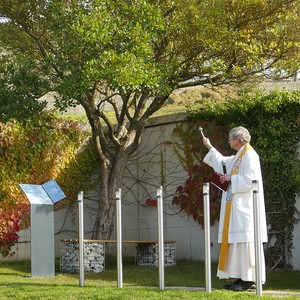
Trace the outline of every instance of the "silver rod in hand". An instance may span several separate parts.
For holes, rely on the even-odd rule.
[[[203,128],[199,126],[199,131],[200,131],[203,138],[205,137],[203,132]]]

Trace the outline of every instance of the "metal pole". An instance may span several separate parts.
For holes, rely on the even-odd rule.
[[[258,180],[254,180],[252,181],[253,187],[253,198],[254,220],[254,232],[255,254],[255,258],[256,286],[256,294],[259,296],[263,295],[262,294],[262,275],[261,271],[262,257],[262,249],[261,234],[260,213],[260,209],[258,195],[258,188],[259,184]]]
[[[207,292],[211,292],[211,248],[210,243],[211,245],[210,238],[210,215],[209,188],[209,184],[210,183],[206,182],[203,185],[203,195],[204,215],[204,219],[205,239],[205,274],[206,290]]]
[[[79,245],[79,263],[80,281],[80,286],[83,287],[84,285],[84,230],[83,211],[83,191],[80,191],[78,194],[78,198],[79,218],[79,241],[78,239]]]
[[[118,279],[118,288],[122,288],[123,286],[123,275],[122,256],[122,226],[121,207],[121,190],[120,187],[116,193],[116,217],[117,237],[117,259]]]
[[[158,234],[159,262],[159,286],[160,290],[164,290],[164,246],[163,225],[163,199],[162,195],[163,193],[163,189],[161,185],[157,190],[157,198],[158,218]]]

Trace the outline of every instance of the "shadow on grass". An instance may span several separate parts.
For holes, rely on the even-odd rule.
[[[205,272],[204,263],[200,262],[178,261],[176,266],[169,267],[165,267],[165,286],[171,287],[174,286],[197,287],[201,288],[205,287]],[[123,259],[123,281],[125,285],[130,286],[152,287],[159,286],[159,268],[144,267],[136,266],[134,257],[127,257]],[[88,280],[103,280],[113,282],[117,282],[117,265],[116,258],[112,257],[107,257],[106,262],[105,271],[100,273],[86,273],[84,277]],[[214,274],[216,274],[216,267],[215,263],[212,267],[212,281],[215,288],[220,288],[225,284],[217,278]]]
[[[56,260],[56,276],[51,278],[32,278],[35,282],[31,282],[31,266],[30,261],[27,261],[1,262],[0,271],[0,286],[14,285],[17,287],[21,285],[61,286],[59,285],[75,286],[79,286],[79,274],[60,273],[59,260]],[[165,268],[165,287],[180,287],[205,288],[205,271],[204,262],[178,261],[175,266]],[[153,287],[159,287],[159,272],[158,268],[141,267],[135,265],[135,257],[123,257],[123,280],[124,286]],[[267,273],[267,282],[262,289],[267,290],[283,290],[300,291],[300,286],[299,281],[300,275],[300,271],[290,271],[279,270]],[[107,257],[105,264],[105,271],[98,273],[85,273],[85,286],[102,286],[117,287],[117,262],[116,257]],[[211,275],[212,285],[212,289],[222,289],[227,280],[219,280],[216,276],[217,270],[217,266],[214,262],[211,267],[212,271]],[[20,278],[26,278],[27,276],[30,280],[24,281]],[[14,280],[8,279],[8,277],[14,277]]]

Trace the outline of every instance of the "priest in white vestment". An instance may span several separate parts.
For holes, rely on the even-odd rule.
[[[217,276],[221,279],[236,279],[233,283],[225,285],[224,288],[232,290],[241,291],[249,289],[256,282],[255,272],[254,222],[253,207],[253,180],[258,180],[259,184],[258,191],[260,210],[261,238],[262,243],[267,241],[267,230],[265,213],[264,196],[260,163],[259,156],[250,145],[251,136],[246,128],[242,127],[235,127],[229,133],[229,143],[232,149],[238,152],[232,156],[224,156],[213,147],[210,141],[207,137],[203,137],[203,144],[210,150],[204,158],[204,162],[211,166],[215,171],[224,175],[219,178],[221,182],[227,181],[231,182],[228,188],[222,195],[218,236],[218,243],[220,243],[220,255]],[[266,280],[264,255],[262,248],[262,264],[261,277],[263,284]],[[222,164],[226,165],[226,174],[224,174]]]

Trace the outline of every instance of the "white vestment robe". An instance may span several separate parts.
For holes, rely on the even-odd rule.
[[[253,148],[251,148],[245,152],[242,158],[238,173],[231,176],[232,201],[230,218],[228,232],[228,247],[226,268],[224,271],[218,270],[217,276],[222,279],[229,278],[239,278],[245,281],[251,281],[255,282],[255,268],[254,233],[253,196],[253,180],[258,180],[259,184],[258,191],[260,210],[261,238],[261,242],[267,242],[267,231],[265,211],[264,196],[260,163],[259,157]],[[203,161],[212,167],[216,172],[223,173],[222,164],[224,160],[228,174],[230,175],[235,161],[239,156],[245,146],[244,146],[233,156],[224,156],[213,147],[208,152]],[[219,225],[218,238],[218,243],[222,243],[222,239],[227,192],[223,192],[222,196]],[[265,283],[265,261],[262,249],[262,282]]]

